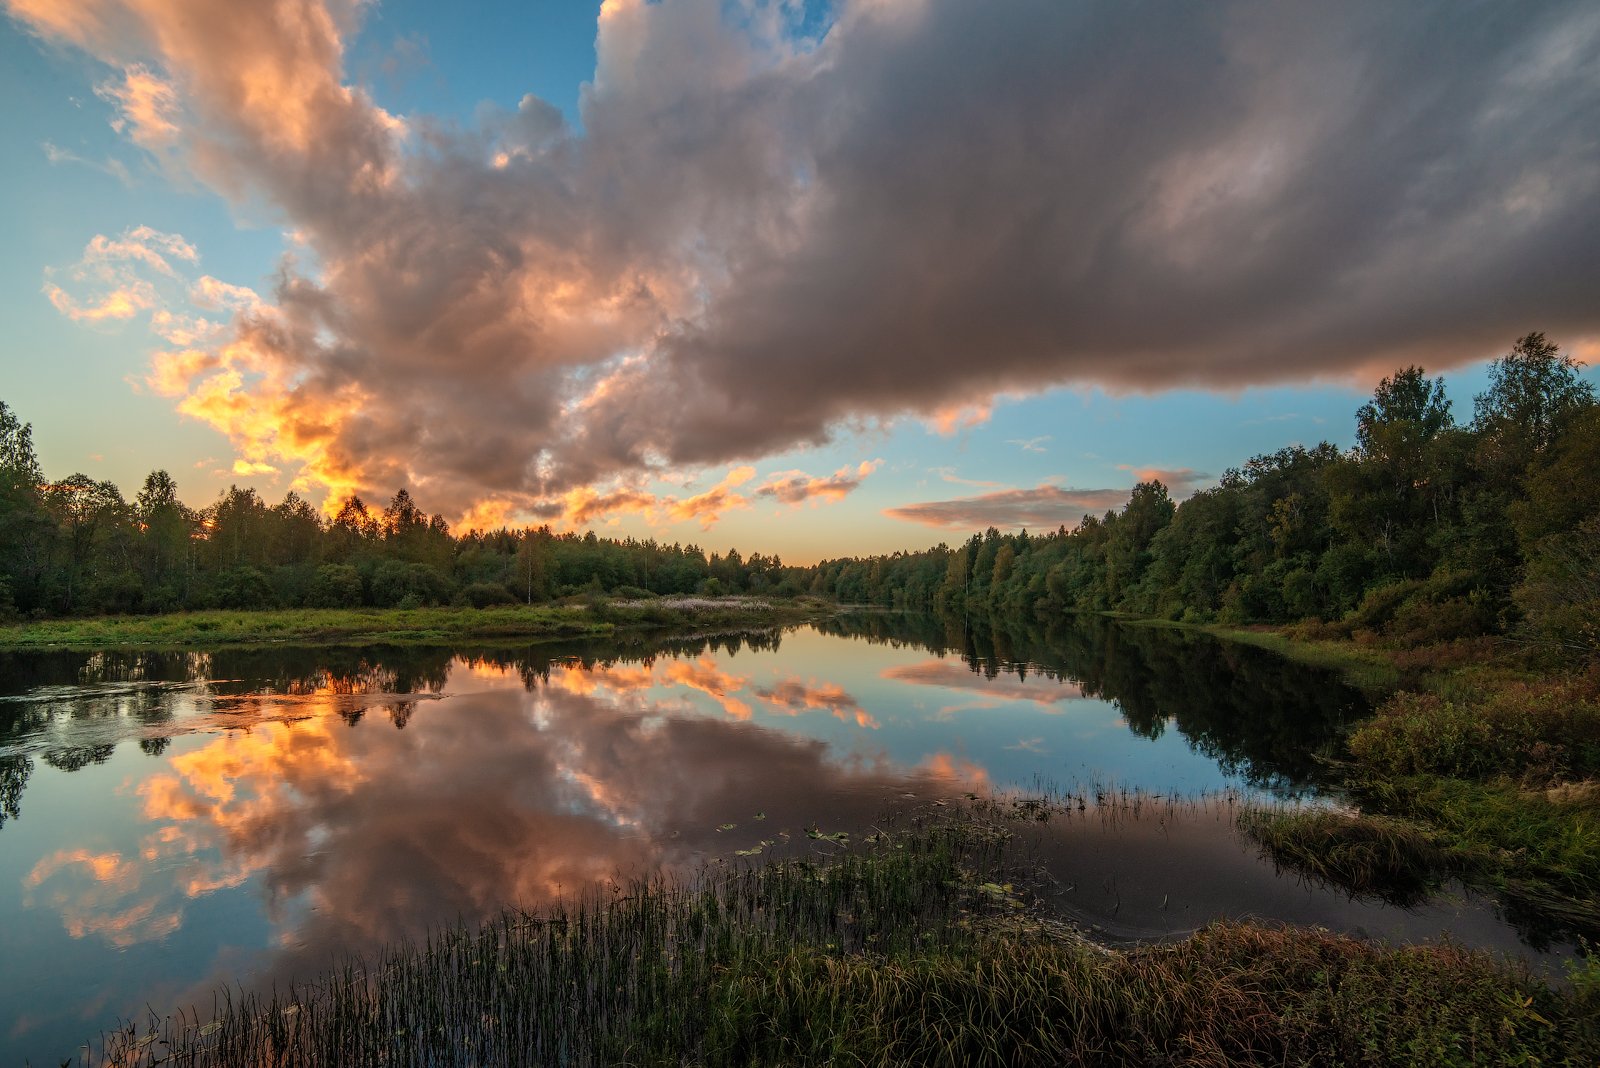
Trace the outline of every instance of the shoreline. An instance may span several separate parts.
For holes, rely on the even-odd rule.
[[[816,599],[664,597],[647,601],[608,599],[578,603],[482,608],[463,607],[328,609],[208,610],[153,615],[63,618],[0,626],[0,652],[129,648],[174,649],[293,644],[337,645],[438,645],[461,641],[521,643],[593,638],[677,628],[762,628],[787,625],[830,616],[837,607]]]

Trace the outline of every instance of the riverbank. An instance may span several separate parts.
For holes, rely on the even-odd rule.
[[[833,605],[816,598],[664,597],[645,600],[594,598],[579,602],[531,606],[439,607],[404,609],[297,609],[254,611],[215,610],[142,616],[72,617],[0,626],[0,651],[57,648],[116,648],[139,646],[158,648],[213,647],[268,644],[369,645],[435,645],[456,642],[536,641],[598,637],[624,631],[745,629],[794,623],[830,614]]]
[[[793,857],[756,867],[712,866],[696,888],[645,882],[540,915],[512,914],[479,930],[456,929],[266,995],[242,994],[219,1000],[216,1012],[131,1024],[112,1035],[95,1064],[376,1063],[890,1064],[969,1065],[1300,1063],[1378,1064],[1591,1063],[1600,1055],[1600,978],[1587,969],[1563,990],[1476,953],[1452,947],[1382,947],[1320,931],[1230,923],[1213,925],[1178,943],[1113,951],[1087,943],[1040,913],[1007,850],[1004,827],[962,815],[939,824],[889,829],[833,858]]]
[[[1529,647],[1490,639],[1402,647],[1308,636],[1295,629],[1247,630],[1207,627],[1216,636],[1265,646],[1299,661],[1337,670],[1376,698],[1374,716],[1353,726],[1334,762],[1359,812],[1257,812],[1246,828],[1278,862],[1359,893],[1414,901],[1455,878],[1494,893],[1525,928],[1553,937],[1600,938],[1600,665],[1558,662]]]

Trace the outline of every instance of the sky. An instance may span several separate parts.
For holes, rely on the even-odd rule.
[[[1158,477],[1181,499],[1259,452],[1354,438],[1354,412],[1384,374],[1414,363],[1445,377],[1458,419],[1468,419],[1491,360],[1534,329],[1591,363],[1600,348],[1600,10],[1586,2],[1141,5],[1067,0],[622,0],[444,5],[416,0],[0,0],[0,210],[8,239],[0,250],[0,398],[32,426],[45,474],[113,480],[131,497],[149,470],[168,469],[192,506],[247,484],[273,504],[291,490],[330,509],[352,492],[380,505],[401,487],[459,529],[531,524],[778,554],[791,563],[955,542],[984,527],[1050,529],[1121,505],[1138,480]]]

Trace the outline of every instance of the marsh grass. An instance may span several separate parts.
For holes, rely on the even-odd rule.
[[[1557,991],[1526,973],[1452,946],[1388,948],[1312,930],[1219,923],[1179,943],[1115,952],[1085,943],[1032,913],[1010,890],[1005,830],[958,812],[948,823],[889,831],[827,862],[793,860],[711,870],[694,883],[642,882],[536,915],[512,913],[475,931],[458,927],[270,994],[223,994],[210,1013],[187,1012],[117,1030],[88,1063],[127,1065],[659,1065],[893,1064],[974,1065],[1313,1063],[1369,1064],[1594,1063],[1600,1044],[1583,990]]]
[[[1592,791],[1532,791],[1510,782],[1473,783],[1433,775],[1369,779],[1357,791],[1374,813],[1303,809],[1242,808],[1239,825],[1277,865],[1339,887],[1354,895],[1374,897],[1404,906],[1418,905],[1452,877],[1498,896],[1522,926],[1550,935],[1600,936],[1600,808]]]
[[[810,598],[753,602],[738,597],[687,602],[615,602],[605,599],[585,603],[521,606],[340,609],[226,610],[169,613],[160,615],[66,618],[0,626],[0,649],[158,647],[214,647],[274,643],[313,643],[327,645],[432,645],[468,640],[484,642],[600,637],[622,630],[744,628],[794,622],[824,613],[828,606]]]
[[[1398,820],[1327,809],[1278,810],[1247,807],[1240,815],[1240,827],[1277,865],[1337,886],[1355,895],[1372,897],[1408,907],[1420,904],[1436,891],[1458,865],[1450,853],[1439,847],[1419,828]]]

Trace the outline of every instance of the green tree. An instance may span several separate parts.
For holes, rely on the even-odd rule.
[[[0,612],[13,605],[28,610],[43,607],[43,578],[47,565],[53,528],[41,495],[45,481],[34,450],[31,425],[22,423],[4,402],[0,402]]]
[[[1564,354],[1541,333],[1534,332],[1518,340],[1510,352],[1495,360],[1490,369],[1490,389],[1476,397],[1473,427],[1479,436],[1478,461],[1494,482],[1509,488],[1518,485],[1530,463],[1551,445],[1571,417],[1595,403],[1594,388],[1580,378],[1581,363]]]
[[[179,500],[175,480],[164,469],[148,474],[133,503],[134,519],[140,530],[140,571],[146,590],[147,605],[158,610],[170,609],[188,601],[194,568],[193,544],[198,524],[192,512]]]
[[[79,472],[46,487],[44,495],[45,505],[56,526],[62,557],[59,569],[59,604],[62,611],[71,612],[100,607],[85,597],[86,587],[106,577],[112,560],[99,551],[114,542],[126,542],[117,536],[126,534],[125,526],[132,517],[117,487],[108,481],[96,481]]]
[[[1454,425],[1442,379],[1428,380],[1421,368],[1412,366],[1383,379],[1371,400],[1357,411],[1357,444],[1352,462],[1329,471],[1334,517],[1346,537],[1375,545],[1393,572],[1402,574],[1428,571],[1428,523],[1440,519],[1439,442]]]

